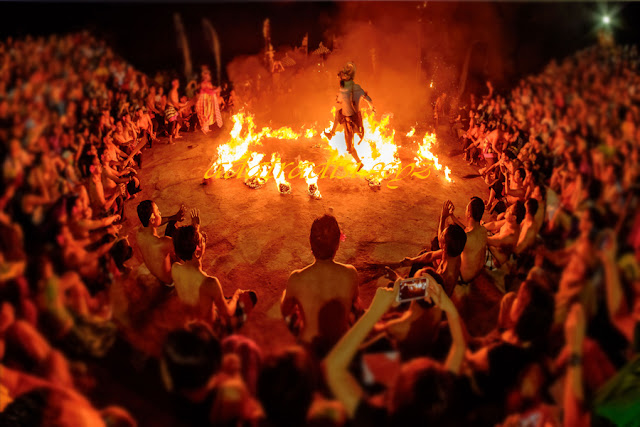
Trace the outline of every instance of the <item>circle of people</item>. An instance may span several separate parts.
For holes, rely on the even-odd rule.
[[[124,326],[114,320],[116,310],[126,310],[131,329],[146,321],[136,302],[157,298],[183,323],[165,334],[157,359],[158,373],[183,422],[190,425],[586,425],[603,419],[620,424],[636,419],[634,406],[622,405],[640,396],[637,376],[640,303],[640,212],[638,208],[640,129],[638,57],[635,46],[594,46],[546,67],[541,74],[523,79],[507,96],[496,93],[471,98],[464,112],[451,120],[451,130],[489,188],[488,200],[474,196],[461,214],[449,200],[443,204],[435,238],[422,253],[386,263],[387,286],[378,287],[368,308],[362,307],[356,268],[334,261],[342,236],[337,220],[328,214],[313,221],[309,245],[316,261],[290,274],[279,309],[299,345],[267,354],[240,331],[258,300],[256,292],[239,290],[226,299],[219,280],[202,269],[207,237],[200,229],[200,212],[182,207],[173,215],[165,217],[151,199],[136,204],[140,227],[134,236],[147,272],[145,284],[127,288],[121,309],[115,288],[134,274],[126,264],[135,251],[121,232],[125,203],[140,191],[141,150],[152,145],[163,132],[172,144],[181,128],[208,130],[219,119],[224,100],[204,68],[201,83],[187,88],[199,97],[178,98],[179,80],[152,82],[116,55],[104,43],[86,32],[46,38],[7,39],[0,44],[0,136],[4,161],[0,206],[0,425],[138,425],[130,413],[114,405],[99,410],[84,394],[82,360],[106,357]],[[472,336],[468,306],[486,284],[499,296],[487,335]],[[400,304],[398,298],[404,277],[428,277],[424,298]],[[172,85],[167,98],[163,93],[165,83]]]

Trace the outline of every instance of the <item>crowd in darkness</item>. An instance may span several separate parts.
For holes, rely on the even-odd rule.
[[[0,43],[0,155],[3,160],[0,200],[0,425],[134,426],[147,424],[117,405],[98,409],[87,396],[85,360],[99,360],[112,351],[114,342],[142,324],[163,323],[161,350],[151,356],[177,417],[183,425],[339,426],[362,425],[581,425],[635,422],[640,393],[636,352],[640,345],[640,211],[639,207],[640,79],[636,47],[599,44],[549,65],[540,74],[523,79],[509,94],[496,93],[488,83],[488,94],[471,97],[464,118],[451,127],[470,163],[477,165],[490,190],[458,210],[449,200],[443,204],[433,241],[420,254],[390,261],[389,285],[378,288],[369,307],[362,306],[356,268],[334,261],[343,234],[336,218],[327,214],[311,223],[309,241],[314,263],[291,273],[281,299],[281,314],[298,345],[267,352],[241,333],[243,325],[260,296],[252,291],[238,290],[228,299],[220,283],[201,263],[207,242],[198,210],[182,207],[172,216],[163,216],[154,200],[138,200],[143,183],[137,177],[146,150],[180,137],[180,130],[220,126],[220,107],[231,106],[203,69],[202,83],[190,82],[181,98],[178,79],[151,79],[134,69],[102,42],[86,32],[45,38],[8,39]],[[487,336],[471,336],[461,313],[478,281],[489,281],[502,295],[498,316]],[[429,278],[424,298],[397,304],[403,277]],[[124,218],[124,204],[135,204],[138,218]],[[125,221],[140,228],[127,237],[122,231]],[[132,269],[135,242],[140,268]]]

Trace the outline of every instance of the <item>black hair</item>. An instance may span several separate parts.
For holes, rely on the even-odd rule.
[[[316,377],[314,367],[310,357],[302,348],[295,347],[286,350],[281,353],[267,358],[259,375],[257,387],[257,393],[268,419],[275,425],[282,426],[304,426],[308,410],[312,402],[316,383]]]
[[[451,257],[455,257],[460,255],[463,251],[466,244],[467,238],[465,231],[460,226],[456,224],[452,224],[447,227],[444,232],[444,237],[447,255]]]
[[[37,426],[44,425],[46,409],[52,393],[51,389],[43,387],[37,387],[26,393],[20,395],[10,402],[0,414],[0,426],[25,427]]]
[[[331,215],[324,215],[313,222],[310,233],[310,243],[312,252],[315,258],[319,260],[328,260],[334,257],[338,249],[340,241],[340,229],[335,217]]]
[[[514,214],[516,219],[516,224],[521,224],[526,214],[526,211],[524,203],[520,200],[518,200],[515,204],[514,210]]]
[[[527,212],[533,216],[535,216],[538,210],[539,206],[539,204],[537,200],[533,198],[530,198],[526,200],[525,205]]]
[[[590,179],[588,186],[588,196],[590,200],[594,201],[598,200],[601,196],[602,192],[602,188],[603,186],[601,181],[597,179],[593,178],[594,179]]]
[[[526,170],[522,167],[521,167],[516,170],[516,174],[517,172],[523,180],[526,178]]]
[[[208,328],[192,324],[188,329],[183,329],[170,332],[164,344],[162,356],[167,368],[174,390],[193,390],[202,387],[208,383],[212,375],[216,373],[221,365],[222,355],[222,348],[219,341]]]
[[[516,322],[514,331],[520,340],[541,343],[545,342],[551,329],[553,323],[555,306],[554,298],[547,288],[536,282],[531,280],[527,280],[520,285],[525,288],[519,292],[519,297],[526,300],[518,302],[524,307]]]
[[[471,198],[469,203],[469,207],[473,220],[477,222],[481,221],[484,213],[485,208],[484,201],[480,198],[476,196]]]
[[[426,358],[417,358],[405,364],[394,387],[396,391],[393,395],[394,403],[394,411],[391,415],[391,425],[414,426],[442,426],[464,424],[461,419],[465,415],[456,410],[463,399],[461,389],[456,383],[455,375],[436,362]]]
[[[183,261],[188,261],[192,259],[199,243],[199,235],[194,225],[189,225],[177,229],[173,236],[174,249],[177,257]]]
[[[149,200],[144,200],[138,204],[137,209],[137,213],[140,221],[144,227],[149,226],[150,219],[153,212],[153,201]]]

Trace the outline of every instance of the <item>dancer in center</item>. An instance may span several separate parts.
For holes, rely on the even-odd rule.
[[[334,136],[338,125],[341,124],[346,128],[348,120],[355,125],[355,132],[360,138],[361,142],[364,135],[364,131],[362,115],[360,111],[360,103],[361,99],[365,99],[371,109],[375,112],[371,99],[361,86],[354,82],[356,68],[354,62],[348,62],[344,68],[338,74],[340,81],[340,89],[337,96],[337,102],[338,106],[335,116],[332,129],[328,132],[323,133],[329,140]],[[344,137],[347,144],[347,149],[359,165],[358,171],[362,168],[363,164],[358,156],[354,146],[353,138]]]

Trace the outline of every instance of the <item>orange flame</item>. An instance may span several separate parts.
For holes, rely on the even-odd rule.
[[[291,186],[285,178],[279,153],[272,153],[271,163],[262,164],[265,153],[249,152],[251,145],[261,145],[265,138],[285,140],[296,140],[302,138],[312,138],[318,135],[318,130],[310,127],[296,132],[289,127],[282,127],[275,130],[265,126],[257,133],[253,114],[241,111],[232,117],[233,125],[228,142],[217,147],[217,156],[205,174],[207,179],[213,176],[227,178],[234,176],[233,165],[242,159],[248,157],[245,183],[253,188],[259,188],[273,174],[279,192],[287,194],[291,193]],[[395,141],[395,131],[389,124],[391,115],[385,115],[378,121],[372,113],[364,112],[363,117],[364,135],[362,141],[358,135],[354,135],[354,148],[363,165],[362,170],[370,184],[379,186],[381,180],[398,171],[400,166],[400,162]],[[348,150],[343,129],[329,140],[329,145],[333,152],[330,161],[340,163],[347,169],[357,165]],[[417,168],[431,162],[436,170],[442,170],[443,166],[430,149],[438,142],[434,133],[424,135],[415,158]],[[299,167],[301,168],[311,196],[317,198],[321,197],[318,187],[318,176],[313,173],[315,165],[308,161],[301,161]],[[444,166],[444,176],[447,181],[452,182],[450,175],[452,170]],[[415,126],[405,136],[410,137],[415,134]],[[334,125],[331,121],[327,131]],[[336,110],[334,106],[332,112],[333,116]]]
[[[397,153],[397,147],[394,141],[395,134],[395,130],[389,128],[390,115],[384,115],[380,121],[375,120],[374,114],[365,112],[363,117],[364,135],[362,141],[358,135],[354,135],[353,142],[355,150],[363,165],[362,170],[378,176],[382,178],[396,172],[401,164]],[[339,131],[330,139],[329,144],[333,149],[337,151],[339,156],[345,158],[350,164],[356,164],[348,151],[344,131]],[[330,121],[330,126],[325,130],[329,131],[333,125]],[[335,106],[331,112],[335,115]]]
[[[420,167],[425,166],[428,162],[432,163],[436,170],[442,170],[443,166],[439,161],[438,157],[431,151],[432,146],[437,144],[436,133],[426,133],[422,142],[419,146],[417,154],[414,159],[416,162],[416,167]],[[451,170],[447,167],[444,168],[445,179],[449,182],[452,182],[450,176]]]
[[[273,173],[278,191],[282,194],[291,194],[291,186],[286,180],[284,171],[282,167],[280,155],[277,152],[272,154],[271,162],[273,165]]]
[[[308,186],[308,194],[312,197],[316,199],[321,199],[321,194],[319,190],[317,182],[318,180],[318,175],[314,172],[315,164],[311,162],[307,161],[303,161],[299,163],[299,167],[303,172],[303,176]]]

